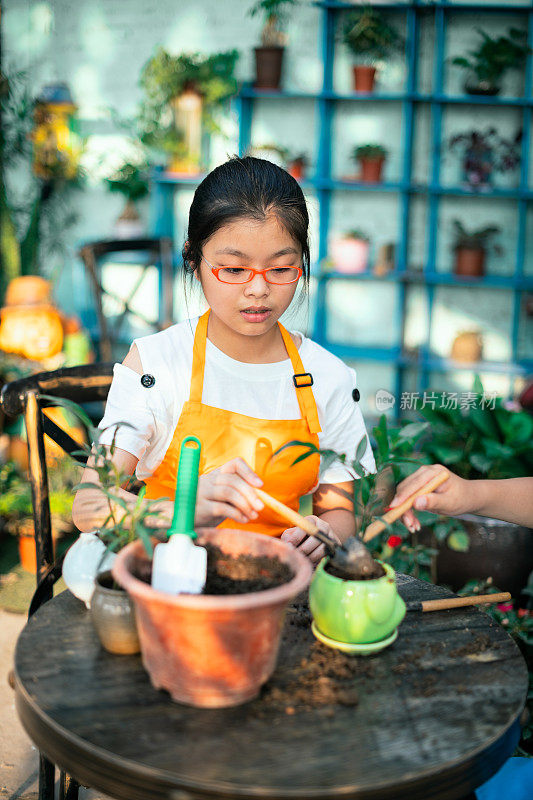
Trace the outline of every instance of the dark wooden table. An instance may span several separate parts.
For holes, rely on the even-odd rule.
[[[449,800],[465,797],[498,770],[515,748],[527,690],[527,672],[524,660],[511,638],[483,612],[474,608],[422,614],[411,611],[402,624],[397,641],[382,653],[360,660],[361,676],[355,678],[360,697],[358,705],[307,709],[296,704],[291,710],[272,704],[272,685],[317,647],[308,628],[286,624],[293,640],[283,639],[278,667],[267,690],[256,700],[236,708],[220,710],[198,710],[171,702],[166,692],[153,690],[138,656],[112,656],[101,649],[84,606],[66,591],[40,608],[20,634],[15,659],[17,709],[25,729],[42,752],[80,782],[124,800],[182,800],[193,798],[255,798],[282,800],[310,798],[356,798],[360,800]],[[399,575],[399,589],[406,600],[448,595],[445,590]]]

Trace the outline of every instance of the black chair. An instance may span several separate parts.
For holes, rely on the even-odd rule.
[[[156,331],[169,326],[173,321],[173,265],[172,242],[170,238],[163,237],[158,239],[142,239],[98,241],[84,245],[79,252],[92,285],[99,327],[98,344],[100,360],[106,362],[124,354],[113,353],[113,349],[120,341],[120,332],[129,316],[137,317]],[[119,254],[145,254],[140,277],[135,283],[127,298],[125,299],[104,288],[102,281],[102,267],[108,255]],[[147,318],[137,310],[132,310],[132,304],[142,285],[146,270],[155,265],[159,270],[159,300],[158,319],[154,321]],[[110,298],[122,307],[121,313],[111,319],[104,312],[104,297]],[[133,337],[127,336],[128,343]]]
[[[41,399],[42,395],[68,399],[80,403],[106,400],[112,378],[113,363],[100,363],[45,372],[5,384],[0,395],[0,409],[8,417],[24,416],[26,428],[29,458],[29,475],[32,489],[33,511],[37,564],[37,587],[30,604],[29,617],[44,603],[52,598],[54,583],[60,578],[63,558],[54,562],[47,468],[45,456],[44,434],[48,435],[68,454],[80,449],[79,444],[64,430],[42,413],[42,408],[52,405],[51,401]],[[41,752],[39,766],[39,800],[54,800],[55,766]],[[59,789],[59,800],[75,800],[78,796],[78,783],[64,772],[60,770]],[[83,456],[73,456],[82,466],[87,459]]]

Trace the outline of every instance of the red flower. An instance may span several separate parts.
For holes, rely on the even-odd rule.
[[[400,536],[396,535],[390,535],[387,541],[387,545],[393,549],[396,548],[402,544],[402,539]]]
[[[497,606],[498,610],[505,613],[513,610],[513,604],[511,603],[499,603],[501,604],[497,604]]]

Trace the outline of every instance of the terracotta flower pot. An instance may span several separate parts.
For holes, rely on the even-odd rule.
[[[130,544],[119,553],[112,570],[114,578],[130,595],[134,601],[143,662],[154,688],[166,688],[174,700],[200,707],[222,707],[240,704],[256,696],[274,670],[287,603],[308,585],[312,572],[311,562],[297,550],[281,540],[241,530],[223,529],[199,529],[198,544],[211,543],[233,558],[243,554],[276,558],[290,566],[294,576],[289,582],[272,589],[237,595],[172,595],[156,591],[148,584],[133,576],[149,566],[148,557],[140,540]]]
[[[37,570],[36,547],[34,535],[33,521],[28,523],[20,525],[17,531],[19,559],[23,569],[32,574],[36,574]]]
[[[364,158],[360,159],[360,181],[368,183],[378,183],[382,181],[383,166],[386,160],[382,157],[380,158],[370,159]]]
[[[375,82],[376,68],[371,66],[363,65],[355,65],[353,68],[353,83],[355,92],[368,93],[373,92]]]
[[[454,271],[456,275],[467,277],[482,277],[485,273],[485,265],[486,251],[482,248],[458,247],[455,250],[455,258]]]
[[[280,46],[270,46],[268,47],[258,47],[254,48],[256,67],[256,79],[253,87],[259,89],[265,89],[278,90],[280,87],[283,61],[284,47]]]

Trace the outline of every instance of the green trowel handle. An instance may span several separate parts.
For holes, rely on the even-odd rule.
[[[181,444],[176,487],[176,491],[172,523],[168,533],[168,537],[174,534],[184,534],[189,536],[193,539],[197,537],[194,528],[194,524],[201,445],[200,440],[194,436],[187,436]]]

